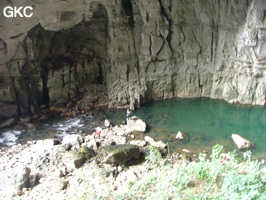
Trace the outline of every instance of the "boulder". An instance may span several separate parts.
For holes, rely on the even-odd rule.
[[[105,163],[109,163],[121,165],[121,164],[125,164],[132,159],[136,159],[139,158],[140,150],[139,152],[139,147],[135,145],[115,145],[111,146],[108,146],[104,147],[101,151],[103,158],[102,162]]]
[[[92,158],[95,154],[94,150],[90,148],[89,148],[86,146],[82,146],[79,150],[80,153],[87,159],[88,159]]]
[[[11,118],[6,120],[0,124],[0,128],[4,128],[14,126],[16,123],[16,119],[15,118]]]
[[[126,144],[127,142],[127,140],[125,136],[115,135],[108,135],[105,140],[107,143],[105,144]]]
[[[128,128],[132,130],[132,131],[145,132],[146,128],[146,123],[144,122],[139,118],[135,116],[131,116],[133,117],[127,118],[127,124]]]
[[[88,141],[87,143],[86,141],[86,146],[93,149],[97,149],[98,147],[97,148],[97,143],[94,137],[87,137]]]
[[[160,141],[155,141],[153,142],[149,142],[151,146],[158,147],[156,148],[162,149],[166,149],[167,147],[167,146],[164,142]]]
[[[38,140],[36,141],[35,148],[37,148],[39,150],[43,150],[48,151],[52,149],[54,145],[58,144],[59,142],[58,140],[54,139],[47,139],[43,140]]]
[[[9,169],[10,170],[1,171],[0,174],[0,193],[4,191],[6,193],[11,194],[16,191],[19,190],[20,190],[24,187],[26,187],[29,179],[30,173],[31,172],[30,168],[23,166],[17,166],[17,167]]]
[[[86,157],[81,153],[77,151],[73,151],[69,152],[66,152],[63,156],[62,158],[63,162],[63,163],[66,167],[68,171],[72,171],[76,169],[76,168],[80,168],[86,160]]]
[[[80,148],[80,144],[83,142],[83,138],[79,135],[68,135],[64,137],[62,141],[62,144],[67,144],[71,145],[72,149],[78,149]]]
[[[164,142],[160,141],[156,141],[152,138],[150,136],[146,136],[145,135],[144,140],[150,144],[150,145],[158,148],[163,149],[167,148],[167,146]]]
[[[248,140],[242,136],[238,134],[232,134],[232,136],[231,136],[233,140],[239,149],[248,149],[252,147],[252,143]]]

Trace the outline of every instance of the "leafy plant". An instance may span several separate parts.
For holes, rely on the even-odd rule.
[[[162,155],[160,151],[157,147],[152,146],[148,146],[147,148],[149,152],[149,154],[146,158],[146,162],[150,163],[148,164],[153,164],[158,165],[161,159],[162,159]]]

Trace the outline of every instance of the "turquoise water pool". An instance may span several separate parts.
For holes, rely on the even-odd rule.
[[[254,158],[266,159],[266,107],[260,106],[234,105],[228,104],[226,101],[203,98],[201,99],[175,99],[150,103],[144,105],[131,113],[145,121],[148,127],[145,134],[150,136],[157,140],[161,140],[168,144],[170,148],[170,152],[183,152],[183,149],[187,149],[193,154],[197,154],[204,151],[210,152],[212,148],[215,144],[220,144],[224,146],[225,151],[230,151],[237,148],[231,138],[232,133],[239,134],[250,140],[254,145],[252,152]],[[62,137],[68,134],[92,133],[97,126],[102,126],[105,118],[109,119],[114,124],[122,124],[126,119],[126,110],[113,110],[108,109],[99,111],[93,116],[79,116],[75,118],[53,119],[45,122],[32,129],[19,131],[13,130],[2,130],[0,140],[0,144],[11,146],[17,143],[24,143],[30,140],[34,140],[58,137]],[[189,140],[185,143],[176,140],[175,137],[179,130],[189,136]]]
[[[252,150],[253,156],[257,158],[266,158],[266,108],[261,106],[233,105],[221,100],[216,100],[204,98],[200,99],[178,99],[149,103],[132,113],[141,118],[147,123],[148,127],[146,134],[158,140],[162,140],[170,145],[170,150],[180,152],[184,149],[187,149],[192,152],[196,153],[204,151],[210,151],[213,145],[218,144],[224,145],[225,150],[229,151],[237,148],[231,138],[231,134],[235,133],[239,134],[250,140],[254,144],[254,148]],[[125,119],[125,110],[117,111],[109,111],[106,113],[107,117],[118,123]],[[182,143],[174,139],[178,131],[182,131],[189,136],[189,141],[186,143]]]

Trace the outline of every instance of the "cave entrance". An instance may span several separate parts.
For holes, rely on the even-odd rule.
[[[39,67],[40,74],[42,81],[42,104],[48,105],[52,105],[60,103],[66,105],[66,103],[73,99],[76,99],[85,95],[89,88],[99,84],[106,85],[105,80],[105,68],[107,61],[108,26],[108,18],[106,10],[102,5],[97,3],[90,6],[93,11],[90,20],[83,19],[80,23],[70,28],[57,31],[48,31],[43,29],[41,25],[38,25],[28,32],[28,38],[26,41],[28,51],[34,51],[34,57],[32,61],[35,65]]]

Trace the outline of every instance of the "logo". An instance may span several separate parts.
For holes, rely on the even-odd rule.
[[[4,16],[8,18],[19,17],[24,17],[28,18],[32,17],[33,13],[33,8],[31,6],[27,6],[23,7],[24,6],[19,7],[13,6],[15,7],[7,6],[6,6],[3,11]]]

